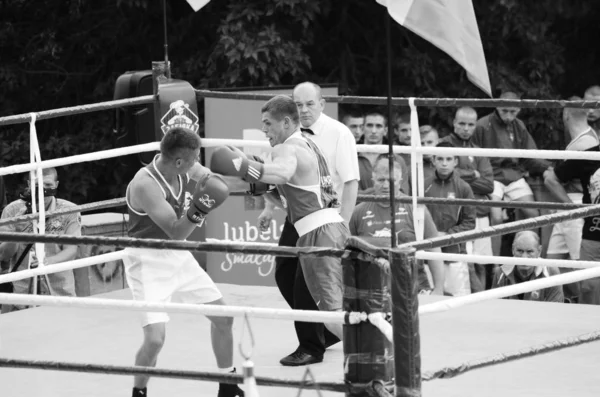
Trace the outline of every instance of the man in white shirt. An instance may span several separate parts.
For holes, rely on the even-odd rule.
[[[355,207],[358,189],[359,172],[355,138],[347,126],[323,113],[325,103],[319,86],[310,82],[304,82],[294,88],[292,97],[298,108],[303,133],[317,144],[326,158],[333,181],[333,186],[341,203],[340,214],[347,224]],[[281,364],[287,366],[299,366],[321,362],[326,348],[340,341],[335,336],[325,329],[323,324],[295,322],[295,327],[299,342],[299,346],[294,352],[280,360]],[[298,310],[318,310],[317,306],[309,292],[297,258],[277,257],[276,262],[275,279],[278,287],[291,308]],[[286,219],[279,243],[280,246],[296,246],[298,235],[293,225]],[[265,209],[259,218],[259,225],[270,225],[274,206],[267,201]]]

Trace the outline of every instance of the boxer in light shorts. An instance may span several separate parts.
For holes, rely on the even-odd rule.
[[[208,274],[203,270],[190,252],[175,250],[159,250],[139,248],[128,248],[124,251],[128,254],[123,260],[125,267],[126,278],[134,300],[161,303],[176,302],[198,304],[214,302],[221,299],[222,295]],[[148,312],[143,315],[143,327],[152,324],[169,322],[168,313]]]
[[[270,100],[261,108],[263,129],[272,147],[272,162],[266,164],[258,157],[249,158],[242,152],[232,147],[218,147],[211,158],[211,168],[214,172],[233,177],[228,182],[232,189],[249,191],[255,194],[268,193],[264,196],[270,200],[277,200],[279,206],[287,210],[288,218],[293,224],[299,235],[297,247],[317,246],[343,248],[349,235],[348,227],[338,212],[339,203],[332,182],[327,162],[317,145],[301,132],[298,109],[292,98],[284,95],[277,95]],[[300,257],[301,268],[308,288],[319,309],[326,311],[337,311],[342,309],[343,289],[341,259],[330,257]],[[341,324],[324,324],[328,329],[341,340],[343,332]],[[278,194],[274,194],[270,185],[276,185]]]
[[[167,131],[160,143],[160,152],[150,164],[138,171],[127,188],[126,197],[129,215],[128,236],[136,238],[175,240],[185,240],[198,227],[202,226],[206,215],[220,205],[230,195],[226,182],[198,163],[200,148],[200,137],[188,128],[175,127]],[[222,295],[213,282],[188,251],[132,248],[127,248],[124,260],[127,281],[135,301],[164,303],[173,300],[196,304],[209,303],[223,305]],[[143,320],[144,341],[136,356],[135,364],[141,366],[155,366],[164,343],[166,332],[165,324],[169,318],[166,313],[145,313]],[[233,319],[229,317],[209,317],[211,324],[211,340],[218,367],[223,372],[235,372],[233,365],[233,338],[232,331]],[[148,376],[138,375],[134,377],[133,397],[147,397]],[[243,397],[244,393],[237,385],[220,383],[217,397]],[[192,197],[186,201],[185,188],[190,178],[197,181]]]

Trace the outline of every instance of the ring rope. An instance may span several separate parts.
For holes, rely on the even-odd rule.
[[[532,100],[528,99],[516,100],[511,99],[447,98],[414,98],[414,104],[418,106],[439,107],[457,107],[461,106],[492,107],[507,106],[523,108],[554,108],[559,109],[564,107],[595,109],[600,108],[600,101]],[[37,112],[39,120],[68,116],[129,106],[152,104],[156,100],[153,94],[139,97],[107,101],[91,104],[81,105]],[[205,90],[195,90],[197,99],[214,98],[246,99],[253,100],[270,100],[274,94],[235,93]],[[326,95],[322,97],[328,102],[348,104],[370,104],[383,105],[387,104],[388,97],[331,96]],[[31,121],[29,113],[0,117],[0,126],[23,123]],[[392,106],[409,106],[409,98],[392,97]]]
[[[38,369],[46,370],[121,375],[145,375],[160,378],[170,378],[203,381],[212,381],[221,383],[238,384],[243,383],[243,376],[239,374],[231,374],[196,371],[138,366],[123,366],[96,364],[85,364],[81,363],[7,358],[0,358],[0,367]],[[297,380],[255,376],[257,385],[262,386],[297,388],[316,389],[338,392],[347,392],[355,387],[341,382],[314,382],[305,380],[299,381]]]
[[[459,107],[463,106],[480,107],[500,107],[505,106],[524,108],[552,108],[559,109],[564,107],[595,109],[600,108],[600,101],[590,101],[586,100],[572,101],[564,100],[502,99],[466,98],[413,98],[415,106],[440,107]],[[195,90],[197,99],[211,98],[257,100],[266,101],[272,98],[274,94],[268,94],[228,92],[205,90]],[[387,105],[388,97],[362,96],[343,96],[323,95],[323,99],[328,102],[347,104]],[[399,106],[409,106],[409,100],[412,98],[396,97],[392,97],[392,105]]]
[[[174,303],[162,303],[94,298],[43,296],[23,294],[0,293],[0,303],[24,305],[71,307],[124,310],[151,312],[171,312],[193,314],[201,314],[209,316],[226,316],[237,317],[246,315],[264,318],[275,318],[307,322],[347,324],[356,324],[369,319],[367,313],[345,312],[300,311],[288,309],[273,309],[226,306],[201,305]],[[499,299],[546,288],[580,281],[600,277],[600,267],[595,267],[512,285],[436,302],[424,305],[419,308],[419,315],[427,315],[493,299]],[[374,326],[380,329],[385,336],[389,337],[389,328],[378,323]],[[379,313],[373,319],[378,320]]]
[[[122,248],[132,247],[139,248],[162,249],[232,253],[259,254],[288,257],[306,256],[311,257],[321,257],[328,256],[345,258],[355,253],[349,250],[321,247],[291,247],[277,246],[270,244],[220,243],[211,243],[175,240],[146,239],[126,237],[91,236],[41,235],[32,233],[12,232],[0,232],[0,241],[17,242],[23,243],[32,242],[78,245],[101,245]]]
[[[94,103],[94,104],[81,105],[36,112],[37,116],[37,120],[41,120],[87,113],[97,111],[113,109],[126,106],[134,106],[154,103],[154,95],[147,95],[131,98]],[[31,120],[31,113],[24,113],[15,115],[0,117],[0,126],[11,125],[30,122]]]
[[[449,310],[472,304],[494,299],[504,298],[530,292],[547,288],[581,281],[598,277],[600,277],[600,267],[595,267],[561,274],[503,287],[484,291],[427,304],[419,308],[419,315],[425,315]]]
[[[417,197],[417,204],[436,205],[478,206],[484,207],[519,208],[550,209],[555,210],[567,210],[588,207],[592,206],[592,204],[560,203],[556,202],[535,202],[513,201],[502,201],[475,199],[453,199],[437,197]],[[389,197],[385,196],[369,195],[359,195],[356,202],[389,202]],[[412,203],[412,196],[395,197],[396,202],[407,203]]]
[[[225,242],[221,243],[213,243],[171,240],[147,239],[124,237],[45,235],[39,235],[30,233],[8,232],[0,232],[0,241],[4,241],[26,243],[31,242],[79,245],[102,245],[123,248],[127,247],[182,250],[220,252],[229,253],[236,252],[250,254],[262,254],[286,257],[305,256],[313,256],[320,257],[327,256],[347,258],[358,252],[342,249],[319,247],[294,247],[274,246],[270,244],[246,244]],[[490,237],[529,229],[573,219],[591,216],[600,214],[600,205],[592,205],[587,207],[570,210],[477,230],[472,230],[415,242],[401,244],[397,248],[415,248],[419,250],[424,250],[452,245],[485,237]],[[387,249],[374,247],[367,244],[361,249],[375,257],[380,257],[382,253],[386,253]]]
[[[585,160],[600,160],[600,152],[581,151],[514,149],[473,148],[459,147],[437,147],[393,145],[393,152],[399,154],[420,154],[487,157],[493,157],[502,158],[506,157],[515,158],[551,159],[564,160],[570,159]],[[202,142],[201,146],[205,148],[210,148],[225,145],[240,147],[246,147],[271,149],[271,147],[268,142],[260,140],[249,140],[214,138],[204,138]],[[360,144],[356,146],[358,153],[381,153],[385,154],[389,153],[389,146],[385,145],[370,145]]]
[[[119,198],[117,199],[105,200],[72,207],[68,207],[46,213],[46,217],[57,216],[80,212],[82,213],[95,210],[119,207],[126,205],[126,198]],[[0,226],[2,226],[32,221],[38,218],[38,214],[34,213],[35,214],[28,214],[15,217],[0,219]]]
[[[86,267],[113,261],[122,260],[126,255],[122,250],[88,257],[75,260],[58,263],[48,266],[39,266],[36,268],[18,271],[0,275],[0,284],[16,281],[38,276],[44,275]]]
[[[0,293],[0,303],[21,305],[48,306],[91,309],[145,312],[163,312],[226,317],[242,317],[247,315],[252,317],[318,323],[347,324],[357,324],[368,319],[366,313],[352,312],[330,312],[314,310],[297,310],[215,305],[204,304],[164,303],[115,299],[80,297],[46,296],[9,293]]]
[[[454,367],[446,367],[440,370],[427,372],[422,375],[422,381],[428,381],[438,379],[449,379],[473,370],[530,357],[584,344],[594,342],[600,340],[600,331],[596,331],[589,333],[549,342],[513,352],[500,354],[486,358],[467,362]]]
[[[445,155],[455,155],[494,157],[510,157],[555,159],[600,160],[600,153],[583,151],[545,150],[497,149],[469,148],[423,147],[399,146],[395,145],[393,149],[394,153]],[[117,157],[139,153],[159,150],[159,141],[144,144],[95,152],[42,161],[38,163],[31,163],[19,164],[0,168],[0,176],[31,171],[40,168],[58,167],[68,165]],[[266,141],[237,140],[233,139],[203,139],[201,147],[208,148],[223,145],[232,145],[238,147],[270,147]],[[357,145],[357,152],[382,153],[388,153],[389,149],[386,145]]]
[[[440,260],[456,262],[463,262],[485,264],[510,265],[529,266],[535,266],[558,267],[579,269],[592,268],[600,266],[600,262],[594,261],[566,260],[534,258],[503,257],[467,254],[457,254],[443,253],[424,251],[416,251],[416,258],[426,260]]]
[[[470,206],[513,208],[528,208],[558,210],[566,210],[580,208],[589,207],[593,204],[557,203],[559,202],[532,202],[510,201],[501,201],[474,199],[455,199],[432,197],[418,197],[416,203],[430,205],[447,205]],[[120,207],[126,205],[126,200],[124,197],[79,205],[46,213],[46,217],[63,215],[80,212],[82,213],[90,211],[104,209]],[[38,218],[38,214],[27,214],[15,217],[0,219],[0,226],[8,225],[31,221]],[[389,197],[385,196],[371,195],[357,195],[357,202],[389,202]],[[411,196],[405,197],[395,197],[396,202],[408,203],[412,202]],[[232,192],[230,196],[249,196],[244,192]]]
[[[38,163],[31,163],[19,164],[0,168],[0,176],[10,175],[11,174],[27,172],[41,168],[61,167],[62,166],[94,161],[140,153],[160,150],[158,141],[149,143],[120,148],[82,154],[42,161]]]
[[[424,250],[453,245],[486,237],[493,237],[505,234],[531,229],[564,221],[600,215],[600,204],[596,204],[585,207],[527,219],[484,228],[483,229],[471,230],[420,241],[405,243],[398,245],[398,248],[405,248],[412,247],[418,250]]]

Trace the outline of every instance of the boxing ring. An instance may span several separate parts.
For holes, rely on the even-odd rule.
[[[418,380],[402,385],[388,395],[461,396],[469,395],[586,396],[598,395],[600,387],[595,380],[595,364],[600,352],[600,311],[596,306],[505,300],[499,298],[600,276],[600,268],[595,262],[518,259],[519,265],[571,267],[582,270],[460,297],[413,296],[403,303],[394,282],[391,288],[392,312],[367,313],[347,310],[337,313],[289,310],[276,288],[218,284],[229,306],[133,303],[128,289],[88,298],[72,298],[0,293],[0,303],[29,304],[36,308],[0,315],[0,388],[2,396],[100,396],[129,394],[133,373],[151,374],[151,395],[216,396],[217,382],[246,383],[246,396],[339,395],[352,389],[345,381],[343,344],[332,346],[322,363],[303,368],[281,367],[277,360],[296,346],[292,320],[342,323],[350,327],[363,323],[373,324],[388,341],[406,341],[408,348],[419,347],[411,359],[420,361],[408,376]],[[419,210],[424,203],[450,204],[455,203],[511,207],[527,206],[563,210],[558,213],[497,226],[403,244],[389,251],[363,244],[346,250],[277,247],[269,244],[246,244],[224,241],[202,243],[106,237],[81,237],[44,235],[44,206],[35,212],[35,203],[43,203],[42,185],[32,191],[34,214],[0,221],[0,225],[32,219],[40,227],[38,234],[0,233],[0,241],[34,242],[38,258],[43,258],[43,243],[112,245],[121,248],[130,246],[205,251],[259,253],[290,256],[307,255],[330,255],[346,258],[363,255],[376,258],[392,278],[407,274],[416,259],[464,260],[466,256],[423,251],[427,249],[543,226],[570,219],[600,215],[600,205],[568,205],[556,203],[514,203],[471,200],[425,199],[415,180],[422,180],[422,154],[433,154],[560,159],[572,158],[600,160],[600,153],[458,148],[421,148],[414,133],[412,147],[394,147],[394,153],[411,153],[413,190],[418,193],[406,199],[415,205],[415,224],[419,226]],[[0,168],[0,175],[34,171],[41,183],[41,169],[158,150],[158,142],[50,160],[41,160],[35,126],[36,120],[154,102],[155,96],[144,97],[0,118],[0,125],[30,122],[31,163]],[[142,336],[136,311],[166,311],[171,313],[168,335],[156,368],[132,367],[131,363]],[[245,369],[243,375],[216,374],[207,321],[202,315],[234,316],[235,366]],[[599,102],[395,98],[392,104],[411,106],[413,131],[417,131],[416,106],[457,106],[582,107],[591,108],[600,106]],[[0,276],[0,283],[91,265],[121,258],[121,250],[116,252]],[[264,142],[204,138],[203,147],[209,148],[225,144],[242,147],[265,146]],[[270,95],[196,91],[197,97],[243,97],[259,100],[269,99]],[[338,97],[325,99],[343,103],[384,104],[385,98]],[[418,340],[398,339],[397,322],[417,327]],[[515,258],[467,256],[471,263],[515,264]],[[124,205],[123,198],[76,207],[73,212]],[[417,321],[399,318],[396,306],[413,304]],[[387,153],[387,146],[359,146],[359,151]],[[365,200],[384,200],[379,197],[361,197]]]

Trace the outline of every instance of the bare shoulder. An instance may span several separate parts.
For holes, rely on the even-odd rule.
[[[140,169],[129,184],[127,196],[129,203],[135,210],[144,211],[147,204],[148,203],[158,199],[164,199],[164,195],[158,184],[144,169]]]
[[[302,141],[298,139],[294,139],[287,142],[278,145],[273,148],[272,155],[273,159],[279,158],[283,158],[296,156],[298,150],[301,146]]]

